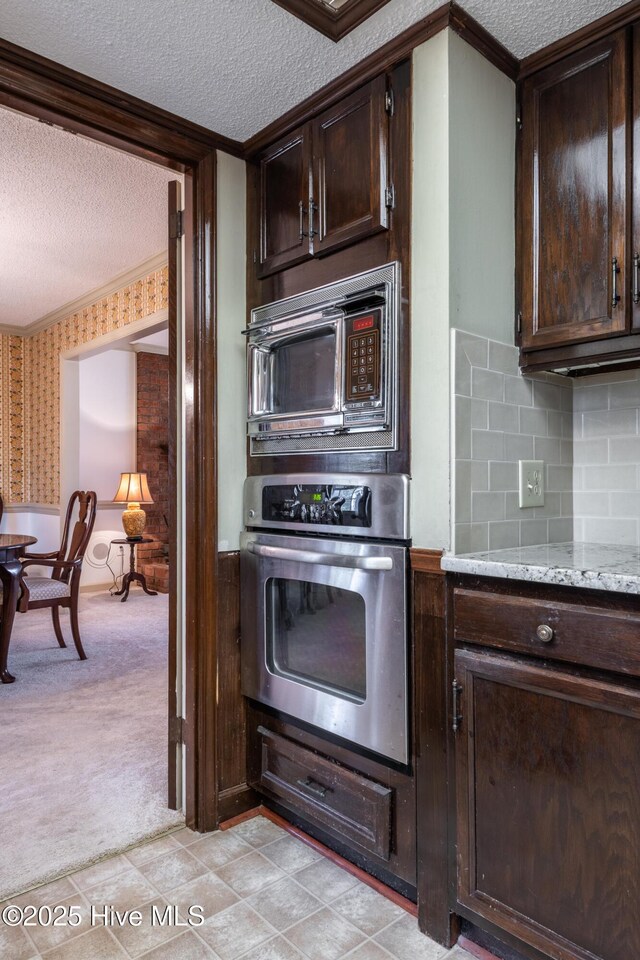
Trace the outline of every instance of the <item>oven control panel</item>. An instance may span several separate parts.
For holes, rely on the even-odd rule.
[[[352,402],[377,400],[380,396],[381,344],[381,314],[378,309],[367,314],[346,318],[346,399],[348,403]]]
[[[371,527],[371,489],[367,486],[309,483],[265,485],[262,491],[262,521],[268,523],[291,523],[309,525],[328,525],[367,528]]]

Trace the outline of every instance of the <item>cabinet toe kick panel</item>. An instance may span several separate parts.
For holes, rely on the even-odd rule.
[[[262,745],[260,779],[251,786],[300,813],[310,820],[362,850],[388,861],[390,856],[391,816],[391,789],[344,767],[260,726],[258,730]]]

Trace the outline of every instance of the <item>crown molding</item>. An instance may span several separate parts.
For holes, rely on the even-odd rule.
[[[411,56],[414,49],[444,29],[450,28],[459,35],[512,80],[517,78],[520,62],[483,27],[454,1],[443,5],[407,29],[279,118],[255,134],[244,143],[245,159],[253,160],[260,151],[319,113],[331,107],[338,101],[375,77]]]
[[[143,279],[151,273],[163,268],[167,263],[167,252],[163,252],[116,276],[106,284],[87,293],[81,297],[67,303],[36,321],[26,326],[0,325],[0,335],[30,337],[41,332],[54,324],[115,293],[121,289]]]
[[[553,63],[567,55],[578,51],[591,43],[604,38],[613,32],[629,25],[640,18],[640,0],[631,1],[568,35],[522,59],[519,72],[518,79],[523,79],[527,76]]]
[[[319,0],[272,0],[276,4],[295,16],[333,41],[337,42],[386,4],[390,0],[347,0],[338,10]]]
[[[484,27],[470,15],[457,2],[451,2],[449,6],[449,25],[451,29],[480,53],[491,63],[512,80],[517,80],[520,67],[520,61]]]
[[[62,116],[66,118],[69,130],[86,134],[93,138],[120,148],[125,142],[129,152],[183,171],[192,163],[197,163],[217,148],[235,156],[243,156],[241,143],[62,65],[27,49],[0,38],[0,98],[3,104],[25,112],[25,98],[34,109],[33,116],[61,125]],[[96,129],[101,130],[101,136],[96,138]]]
[[[446,27],[449,21],[449,4],[445,4],[412,26],[299,104],[244,142],[246,159],[251,159],[261,150],[315,115],[332,106],[340,99],[409,56],[414,48]]]

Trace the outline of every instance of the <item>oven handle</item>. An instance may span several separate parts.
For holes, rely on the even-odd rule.
[[[263,545],[250,541],[247,546],[250,553],[265,558],[331,566],[343,567],[369,571],[388,571],[393,569],[393,561],[391,557],[361,557],[345,556],[312,551]]]

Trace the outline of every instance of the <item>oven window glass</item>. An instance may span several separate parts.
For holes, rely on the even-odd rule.
[[[336,334],[334,328],[325,328],[305,337],[301,336],[275,347],[273,353],[273,414],[285,414],[301,412],[331,410],[335,407],[334,390],[335,386]]]
[[[361,595],[348,590],[300,580],[270,578],[266,583],[267,644],[269,667],[272,672],[359,702],[364,702],[366,695],[365,601]]]

